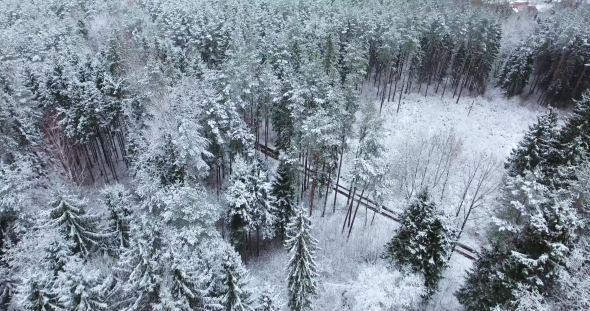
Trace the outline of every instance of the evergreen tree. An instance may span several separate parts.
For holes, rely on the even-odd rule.
[[[125,280],[122,286],[122,291],[129,303],[132,309],[148,309],[154,304],[159,302],[164,285],[164,269],[162,261],[162,251],[160,248],[163,244],[160,230],[153,227],[140,228],[134,233],[134,237],[130,240],[130,247],[121,254],[121,259],[119,266],[125,276]]]
[[[447,225],[446,220],[431,200],[427,190],[422,190],[401,217],[401,226],[397,229],[396,236],[386,245],[386,256],[399,264],[409,266],[413,271],[423,275],[425,284],[430,295],[436,290],[443,271],[447,264],[447,260],[454,242],[454,235],[455,231],[451,226]]]
[[[247,234],[255,231],[257,239],[269,239],[275,236],[275,225],[274,206],[270,204],[275,200],[271,193],[271,185],[266,179],[266,173],[261,167],[261,163],[256,163],[249,168],[240,159],[236,163],[236,172],[231,181],[231,184],[226,191],[225,195],[229,205],[228,216],[230,223],[231,237],[232,243],[240,253],[243,251],[244,244]]]
[[[251,217],[251,207],[250,205],[252,201],[251,194],[248,190],[247,181],[247,177],[245,176],[236,175],[232,179],[231,184],[226,191],[225,196],[229,206],[228,214],[230,233],[230,239],[232,244],[238,252],[242,253],[244,251],[246,235],[253,221]]]
[[[108,221],[109,223],[109,233],[112,234],[112,247],[116,250],[118,250],[129,247],[131,215],[131,206],[132,204],[130,194],[126,191],[122,185],[117,184],[104,189],[102,192],[103,199],[109,213]]]
[[[312,300],[316,295],[318,272],[314,254],[317,249],[317,240],[311,234],[311,222],[303,206],[300,206],[296,211],[287,228],[287,234],[286,247],[289,252],[290,258],[287,266],[289,299],[288,304],[291,310],[296,311],[301,311],[312,310]]]
[[[559,136],[559,143],[562,148],[563,160],[563,164],[567,166],[575,166],[589,158],[590,150],[590,91],[588,91],[583,94],[582,99],[576,102],[573,113],[568,119],[566,124],[562,129]]]
[[[183,305],[185,301],[184,307],[190,310],[197,310],[205,306],[204,291],[196,281],[194,275],[196,271],[192,271],[195,267],[187,265],[191,261],[184,258],[179,259],[175,258],[177,262],[172,265],[172,280],[171,291],[173,300],[179,305]]]
[[[72,260],[64,267],[64,272],[59,275],[57,281],[57,287],[59,290],[59,300],[66,308],[66,310],[86,311],[97,310],[110,310],[107,304],[105,288],[101,285],[100,272],[96,269],[90,268],[83,265],[81,261],[77,260]]]
[[[5,263],[0,263],[0,308],[8,309],[8,306],[14,294],[17,285],[12,272],[5,265]]]
[[[544,296],[549,294],[555,286],[559,272],[573,248],[573,244],[578,222],[570,199],[563,199],[561,193],[545,193],[545,200],[528,200],[529,204],[527,216],[521,228],[513,229],[512,234],[502,235],[503,241],[495,242],[495,246],[492,250],[483,252],[475,263],[475,268],[469,272],[466,282],[456,294],[459,301],[468,311],[475,310],[489,310],[498,305],[506,307],[518,300],[514,295],[523,286]]]
[[[70,194],[62,190],[58,190],[54,195],[51,205],[49,225],[57,228],[66,240],[73,243],[72,252],[85,257],[89,256],[96,248],[103,245],[108,235],[100,232],[98,226],[100,220],[99,216],[86,213],[86,200],[79,199],[77,196]]]
[[[295,197],[293,181],[294,174],[292,166],[284,157],[280,162],[277,171],[277,176],[272,185],[272,194],[276,200],[273,203],[277,221],[276,223],[278,235],[284,240],[286,233],[286,228],[295,209]]]
[[[490,310],[498,305],[506,302],[513,298],[512,292],[516,287],[512,279],[505,277],[501,271],[502,267],[502,262],[509,254],[497,244],[491,250],[483,249],[478,255],[478,259],[475,261],[474,266],[469,272],[464,284],[455,295],[463,307],[468,311]]]
[[[24,310],[37,311],[52,311],[63,310],[67,308],[67,302],[65,298],[63,290],[65,287],[60,278],[66,270],[66,266],[71,262],[80,261],[80,258],[73,256],[72,249],[73,243],[60,236],[56,228],[49,228],[41,233],[44,236],[30,239],[34,236],[25,236],[18,246],[24,248],[20,250],[16,248],[11,253],[16,257],[11,263],[18,279],[19,283],[15,291],[15,296],[13,301],[15,306]],[[35,251],[35,255],[29,254],[31,250]],[[44,246],[38,245],[39,241],[46,245]]]
[[[292,120],[290,103],[293,93],[292,86],[289,85],[288,82],[284,82],[281,92],[281,97],[275,101],[271,109],[271,119],[273,128],[277,135],[276,145],[277,149],[285,151],[289,150],[294,133],[294,125]]]
[[[251,294],[247,288],[248,275],[238,258],[230,258],[229,255],[222,264],[223,273],[225,275],[223,283],[225,286],[225,292],[222,298],[222,303],[224,311],[242,311],[253,310],[251,298]]]
[[[36,277],[28,279],[21,285],[24,289],[18,292],[16,303],[23,308],[21,310],[32,311],[53,311],[64,310],[64,306],[59,301],[59,293],[57,293],[53,287],[53,282],[48,280],[44,275],[41,275],[40,271],[30,272],[36,275]]]
[[[532,49],[526,46],[520,46],[511,53],[506,63],[505,63],[499,78],[498,85],[505,91],[507,96],[510,97],[521,94],[529,79],[533,69],[534,57]]]
[[[274,292],[270,286],[266,286],[258,298],[258,304],[255,310],[258,311],[279,311],[280,307],[281,307],[281,303],[278,297],[274,293]]]
[[[557,116],[555,112],[551,110],[547,114],[540,116],[535,124],[529,127],[528,131],[523,138],[516,149],[513,149],[510,156],[505,164],[509,176],[514,177],[518,175],[524,176],[526,171],[532,171],[538,168],[543,171],[553,164],[547,163],[550,159],[550,153],[555,145],[555,141],[557,134],[556,128],[557,124]]]
[[[252,205],[254,208],[252,212],[253,227],[256,231],[257,239],[261,238],[265,240],[272,239],[276,233],[276,220],[273,202],[277,201],[276,200],[271,193],[272,189],[272,185],[267,179],[266,171],[262,168],[262,164],[258,163],[255,167],[255,170],[251,172],[250,184],[253,200]]]

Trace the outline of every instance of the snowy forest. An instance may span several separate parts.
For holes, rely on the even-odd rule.
[[[152,310],[263,311],[360,310],[571,311],[590,310],[590,7],[585,1],[335,0],[0,0],[0,310],[21,311]]]

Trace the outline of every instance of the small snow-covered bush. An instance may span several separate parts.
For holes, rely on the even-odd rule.
[[[382,310],[387,311],[395,311],[410,310],[420,304],[426,291],[422,277],[417,274],[405,273],[401,271],[388,269],[384,266],[369,266],[362,269],[356,282],[351,284],[350,289],[347,293],[347,300],[351,302],[350,310],[355,311],[365,311],[369,310],[374,311]]]

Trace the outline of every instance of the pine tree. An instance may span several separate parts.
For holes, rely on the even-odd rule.
[[[248,233],[255,232],[257,240],[261,239],[270,239],[274,237],[275,233],[275,221],[273,201],[275,201],[271,193],[271,185],[266,179],[266,173],[261,167],[260,163],[253,164],[249,169],[240,159],[236,163],[236,172],[232,179],[231,184],[226,191],[226,199],[229,205],[228,216],[230,223],[231,237],[232,243],[239,252],[243,252],[244,242]]]
[[[290,147],[291,141],[294,134],[294,126],[291,114],[290,101],[293,91],[291,86],[287,83],[283,83],[283,87],[281,91],[282,96],[277,101],[276,99],[271,109],[271,119],[273,128],[277,135],[276,146],[278,151],[279,150],[287,151]]]
[[[528,131],[516,149],[513,149],[509,158],[505,165],[508,175],[512,177],[519,175],[524,176],[525,171],[534,171],[537,167],[541,170],[547,169],[551,164],[547,163],[550,159],[550,152],[554,146],[557,133],[556,129],[557,125],[557,116],[555,112],[551,110],[545,115],[538,117],[537,123],[529,127]]]
[[[285,243],[290,255],[290,258],[287,266],[289,299],[288,304],[291,310],[296,311],[307,311],[312,310],[312,300],[317,294],[316,290],[317,286],[318,268],[315,262],[315,258],[314,254],[317,249],[317,240],[311,234],[311,223],[303,206],[300,206],[293,217],[287,228],[287,239]]]
[[[446,223],[446,219],[437,209],[436,205],[431,200],[427,190],[422,190],[409,206],[402,216],[401,225],[397,230],[396,235],[386,246],[386,257],[387,257],[402,265],[407,265],[415,272],[422,274],[429,294],[431,294],[436,290],[443,271],[447,264],[447,259],[450,253],[454,239],[455,230]]]
[[[526,46],[520,46],[511,53],[500,75],[498,84],[505,91],[507,96],[510,97],[521,94],[529,79],[533,69],[534,57],[532,49]]]
[[[284,240],[286,233],[286,228],[295,209],[295,197],[293,181],[293,170],[291,164],[288,163],[286,159],[282,159],[279,164],[277,171],[277,176],[272,185],[272,194],[276,200],[273,203],[277,221],[276,223],[278,235]]]
[[[76,254],[86,257],[90,255],[96,248],[103,245],[108,235],[103,233],[98,230],[99,216],[86,213],[86,201],[80,199],[76,196],[60,190],[54,194],[53,202],[51,204],[49,225],[58,229],[65,239],[73,243],[72,251]]]
[[[252,201],[251,194],[248,190],[247,181],[247,176],[238,176],[240,175],[234,177],[232,182],[226,191],[225,196],[229,206],[228,214],[230,233],[230,239],[232,244],[238,252],[242,253],[245,247],[244,243],[249,229],[253,221],[251,217],[251,207],[250,205]]]

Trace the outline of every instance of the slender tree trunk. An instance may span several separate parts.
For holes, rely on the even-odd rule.
[[[307,173],[308,175],[307,164],[307,156],[308,155],[304,154],[303,159],[303,168],[304,174],[302,182],[302,184],[301,199],[303,200],[304,193],[306,189]]]
[[[533,93],[536,88],[537,84],[539,80],[540,75],[536,75],[535,80],[535,82],[534,82],[532,87],[529,92],[529,95],[533,94]]]
[[[324,202],[322,213],[322,217],[326,216],[325,215],[325,214],[327,203],[329,192],[331,181],[331,177],[332,171],[330,168],[328,178],[326,185],[326,190]]]
[[[342,162],[343,160],[344,146],[341,147],[340,161],[339,161],[337,177],[336,184],[335,188],[336,188],[334,196],[333,209],[333,213],[335,213],[335,208],[338,191],[340,175],[341,173]]]
[[[365,184],[365,188],[364,186],[363,189],[358,200],[358,201],[357,205],[355,209],[354,216],[352,217],[352,221],[349,226],[349,230],[348,234],[347,239],[348,240],[351,234],[351,233],[358,210],[363,196],[365,191],[366,186],[366,182]]]
[[[352,212],[352,208],[354,200],[352,200],[354,199],[350,200],[347,210],[347,213],[344,220],[343,225],[342,232],[343,234],[347,223],[348,220],[348,222],[350,221],[350,217],[349,217]],[[349,192],[349,197],[355,198],[354,197],[354,195],[356,191],[356,187],[352,187],[352,192]]]
[[[310,217],[312,214],[314,203],[315,194],[318,181],[317,179],[318,173],[319,170],[316,168],[314,175],[314,177],[312,181],[310,201]],[[316,156],[316,158],[314,162],[315,163],[317,164],[318,158],[318,156]],[[317,167],[318,166],[316,165],[313,167]]]
[[[394,72],[393,68],[390,66],[389,84],[388,97],[387,101],[390,102],[391,96],[391,92],[393,84]]]
[[[82,150],[81,150],[88,166],[88,171],[89,173],[93,184],[95,183],[95,179],[93,174],[92,171],[92,165],[89,158],[88,153],[88,152],[85,145],[81,147],[84,149]]]
[[[403,77],[402,80],[402,90],[400,90],[399,98],[396,113],[399,113],[399,110],[401,105],[401,101],[403,93],[403,89],[404,79],[406,77]]]
[[[588,67],[589,66],[584,66],[584,68],[580,76],[577,81],[572,93],[572,96],[576,96],[575,95],[581,82],[582,81]]]
[[[466,224],[469,218],[472,208],[469,208],[465,217],[463,220],[461,227],[456,237],[448,257],[447,260],[448,261],[451,257],[461,236],[464,230]]]
[[[456,104],[458,104],[460,98],[462,93],[463,87],[464,89],[467,85],[469,81],[468,77],[465,79],[464,83],[460,86],[460,90],[457,99]],[[467,75],[469,75],[469,73],[471,69],[471,60],[467,69],[466,74]]]

